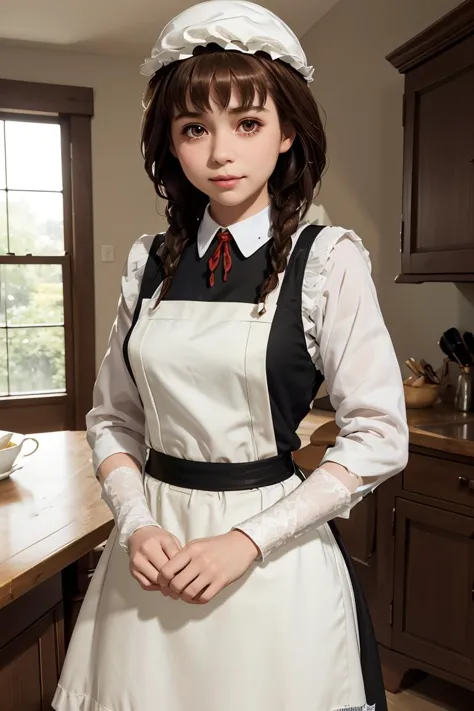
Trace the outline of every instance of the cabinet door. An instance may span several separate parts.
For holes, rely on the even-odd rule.
[[[395,565],[393,649],[465,678],[474,679],[474,619],[473,610],[474,548],[474,519],[397,498],[396,508]]]
[[[407,73],[405,92],[405,124],[402,265],[403,275],[431,275],[435,280],[474,281],[474,36],[471,36]]]
[[[62,622],[62,606],[61,604],[0,650],[0,708],[4,711],[51,711],[51,704],[58,680],[63,659]]]

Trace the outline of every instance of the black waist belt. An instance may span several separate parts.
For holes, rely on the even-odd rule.
[[[244,490],[268,486],[282,482],[295,474],[304,479],[294,463],[291,454],[280,455],[270,458],[252,462],[238,463],[215,463],[191,461],[170,456],[151,449],[145,470],[150,476],[165,483],[185,488],[212,491],[231,491]]]

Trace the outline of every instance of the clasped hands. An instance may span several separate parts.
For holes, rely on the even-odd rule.
[[[131,535],[128,543],[131,574],[145,591],[157,591],[170,598],[179,599],[191,604],[204,604],[209,602],[224,588],[244,575],[259,555],[260,551],[254,542],[241,531],[233,530],[221,535],[194,540],[182,546],[179,540],[167,530],[152,526],[147,526],[137,530]]]

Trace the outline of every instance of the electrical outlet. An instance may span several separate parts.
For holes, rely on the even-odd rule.
[[[115,260],[115,250],[113,245],[102,245],[101,250],[101,256],[102,262],[114,262]]]

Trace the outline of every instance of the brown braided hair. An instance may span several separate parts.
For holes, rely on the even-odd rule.
[[[196,188],[185,175],[176,157],[172,154],[170,144],[171,124],[175,111],[186,112],[188,100],[199,112],[210,111],[210,91],[222,109],[226,109],[230,102],[233,88],[237,91],[244,111],[254,104],[264,105],[269,93],[276,105],[280,124],[291,124],[296,134],[291,149],[280,155],[268,185],[271,202],[272,243],[270,249],[269,274],[260,287],[259,303],[263,303],[264,314],[267,295],[278,286],[278,274],[286,269],[292,236],[310,206],[326,165],[326,139],[318,108],[306,82],[298,72],[280,60],[271,60],[266,54],[260,52],[255,55],[223,50],[214,44],[196,51],[193,57],[183,61],[172,63],[160,69],[151,77],[145,95],[141,142],[146,171],[154,185],[157,195],[167,201],[166,216],[169,224],[161,254],[165,276],[158,303],[168,292],[182,253],[189,241],[195,239],[209,197]]]

